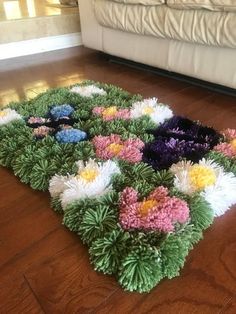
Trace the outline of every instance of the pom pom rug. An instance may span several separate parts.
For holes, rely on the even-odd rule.
[[[203,236],[203,231],[213,223],[214,217],[223,215],[236,201],[236,130],[229,129],[219,132],[196,121],[175,115],[169,106],[159,102],[157,98],[142,99],[141,95],[134,95],[114,86],[87,81],[67,88],[59,88],[50,90],[29,101],[14,103],[0,111],[0,164],[11,169],[22,182],[30,185],[33,189],[50,192],[52,208],[60,214],[64,225],[72,232],[76,233],[88,247],[91,262],[95,270],[115,276],[120,285],[127,291],[149,292],[164,278],[171,278],[178,276],[188,254],[193,247]]]

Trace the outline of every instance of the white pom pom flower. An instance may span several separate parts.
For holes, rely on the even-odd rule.
[[[22,116],[16,112],[16,111],[9,108],[5,108],[7,109],[0,110],[0,126],[3,125],[7,124],[15,120],[19,120],[22,119]]]
[[[105,90],[94,85],[86,85],[84,86],[75,86],[69,90],[72,91],[70,92],[76,93],[83,97],[93,97],[95,95],[106,95],[106,91]]]
[[[145,115],[149,116],[153,122],[157,124],[158,125],[162,123],[166,120],[171,118],[173,116],[173,112],[172,111],[168,106],[161,103],[158,103],[158,99],[156,98],[149,98],[139,102],[135,102],[132,106],[131,111],[131,118],[136,119]]]
[[[66,188],[66,187],[65,183],[67,182],[75,176],[70,175],[66,176],[57,175],[56,173],[51,179],[49,183],[49,190],[50,194],[52,197],[56,197],[60,196],[60,195]]]
[[[73,201],[88,197],[98,197],[108,192],[112,187],[111,183],[111,179],[114,174],[119,174],[120,170],[116,163],[110,160],[102,163],[96,162],[91,159],[86,163],[79,161],[76,163],[78,170],[77,175],[69,176],[61,176],[55,175],[50,181],[49,191],[50,191],[52,197],[60,197],[63,209],[65,209],[67,205],[73,202]]]
[[[174,184],[176,188],[185,193],[189,195],[199,191],[201,192],[201,194],[210,205],[214,212],[214,215],[217,216],[223,215],[232,205],[236,203],[236,177],[231,173],[225,172],[223,168],[215,162],[211,160],[202,159],[198,164],[194,164],[189,161],[182,161],[175,164],[169,170],[175,175]]]

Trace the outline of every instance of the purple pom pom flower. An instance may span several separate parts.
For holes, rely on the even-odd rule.
[[[146,144],[143,150],[143,161],[147,163],[157,170],[168,169],[172,164],[177,162],[184,158],[193,162],[197,162],[204,157],[204,155],[218,143],[220,142],[222,135],[218,133],[212,128],[203,126],[199,123],[175,115],[174,117],[165,122],[155,130],[150,131],[155,137],[154,141]]]
[[[152,166],[156,170],[167,169],[173,164],[184,158],[191,160],[195,162],[199,161],[209,150],[209,145],[206,143],[202,144],[192,141],[178,140],[180,139],[162,137],[160,136],[153,142],[146,144],[143,150],[143,161],[147,163]]]
[[[210,149],[211,149],[221,141],[222,135],[212,128],[210,127],[204,126],[197,122],[193,121],[189,119],[178,116],[174,116],[174,117],[170,119],[165,122],[159,127],[151,132],[155,137],[161,136],[170,137],[181,140],[192,141],[203,144],[206,143],[208,144]]]

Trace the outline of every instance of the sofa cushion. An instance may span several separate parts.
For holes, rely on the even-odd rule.
[[[113,1],[126,4],[134,4],[151,5],[158,5],[165,4],[166,0],[110,0]]]
[[[236,12],[236,0],[166,0],[168,6],[173,8],[180,9],[207,9],[213,11],[225,11],[232,12],[232,11]]]
[[[94,10],[98,23],[102,26],[142,35],[153,36],[160,38],[171,39],[201,44],[236,48],[236,13],[232,12],[214,12],[207,10],[177,10],[166,5],[159,5],[151,6],[126,4],[108,0],[94,0]]]

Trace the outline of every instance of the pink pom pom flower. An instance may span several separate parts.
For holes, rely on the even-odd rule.
[[[225,130],[221,133],[224,135],[225,142],[219,144],[214,147],[214,150],[221,153],[226,156],[231,158],[235,158],[236,156],[236,129],[229,129],[229,128]]]
[[[101,116],[104,121],[110,121],[116,119],[121,119],[126,120],[130,119],[130,113],[129,109],[119,109],[115,106],[111,106],[109,107],[95,107],[92,112],[96,115]]]
[[[168,196],[168,189],[162,186],[160,186],[153,191],[147,198],[142,201],[138,201],[138,193],[135,189],[128,187],[124,189],[120,196],[119,205],[120,210],[119,219],[122,228],[126,230],[137,229],[148,231],[157,231],[166,233],[174,231],[175,223],[180,223],[182,224],[187,222],[189,218],[189,208],[186,202],[178,198]]]
[[[132,163],[140,162],[142,159],[142,154],[141,150],[144,146],[144,143],[139,139],[129,139],[125,141],[121,139],[120,135],[114,134],[109,135],[111,136],[95,136],[92,141],[95,147],[97,157],[106,160],[110,159],[115,157],[119,159],[125,160]]]

